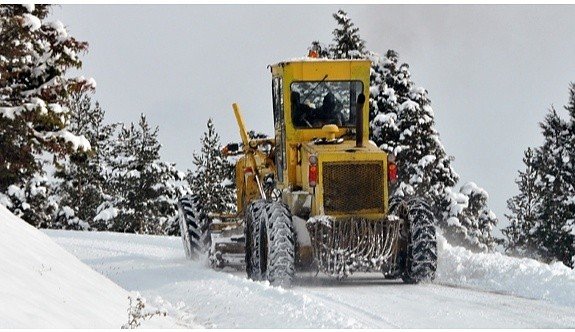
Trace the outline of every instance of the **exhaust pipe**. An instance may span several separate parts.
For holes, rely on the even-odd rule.
[[[356,110],[357,110],[356,117],[356,147],[363,147],[363,142],[364,134],[363,130],[364,114],[363,107],[366,99],[364,94],[363,93],[359,94],[359,95],[357,99]]]

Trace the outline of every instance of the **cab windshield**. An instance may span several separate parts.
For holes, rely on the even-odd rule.
[[[363,85],[361,81],[327,81],[327,77],[322,81],[313,81],[295,82],[291,84],[291,115],[294,126],[298,128],[320,128],[328,124],[334,124],[340,127],[355,127],[357,108],[357,96],[363,92]]]

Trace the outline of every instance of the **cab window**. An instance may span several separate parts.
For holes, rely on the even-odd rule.
[[[363,85],[361,81],[307,81],[293,82],[291,85],[291,112],[292,122],[296,128],[320,128],[328,124],[334,124],[340,127],[354,127],[357,113],[357,96],[363,92]]]

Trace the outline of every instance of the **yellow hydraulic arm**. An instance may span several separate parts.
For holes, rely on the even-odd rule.
[[[248,148],[249,146],[249,139],[244,120],[240,111],[239,106],[237,103],[233,103],[232,107],[233,107],[234,112],[239,128],[240,134],[244,148],[244,150]]]

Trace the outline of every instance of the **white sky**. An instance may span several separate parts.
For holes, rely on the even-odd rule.
[[[82,75],[94,77],[99,84],[95,97],[107,112],[107,121],[137,121],[140,113],[146,114],[151,124],[160,126],[163,159],[176,163],[181,170],[192,168],[191,153],[200,147],[199,141],[209,117],[213,118],[223,143],[240,140],[230,104],[238,101],[250,129],[272,134],[271,81],[267,65],[287,59],[304,56],[312,40],[331,43],[335,20],[330,16],[340,8],[348,12],[370,50],[383,54],[389,49],[397,50],[401,61],[409,63],[414,83],[428,89],[436,117],[436,126],[448,154],[455,157],[454,166],[462,182],[473,181],[490,193],[490,206],[505,226],[506,200],[518,191],[514,181],[522,164],[523,151],[529,146],[539,145],[542,139],[538,125],[552,103],[559,109],[568,101],[568,84],[575,79],[575,5],[538,6],[520,5],[190,5],[61,5],[54,8],[52,17],[62,21],[75,38],[90,42],[89,53],[83,57]]]

